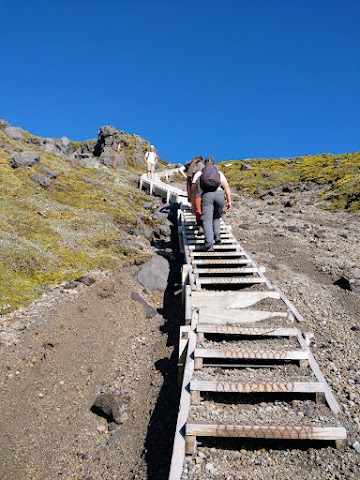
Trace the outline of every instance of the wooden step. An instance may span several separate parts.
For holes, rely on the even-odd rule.
[[[200,258],[198,259],[194,259],[191,263],[195,266],[200,266],[204,265],[204,266],[208,265],[212,266],[217,265],[221,266],[226,265],[242,265],[251,264],[251,260],[246,258],[238,259],[223,259],[219,258],[213,259],[209,258],[205,259]]]
[[[201,275],[206,274],[240,274],[259,273],[259,268],[251,267],[238,267],[234,268],[194,268],[194,273],[197,274]]]
[[[186,227],[185,230],[187,236],[196,235],[198,235],[199,227],[195,226],[190,226],[192,227]],[[220,229],[220,238],[231,238],[231,237],[235,238],[232,233],[227,230],[228,229],[222,228],[224,229]]]
[[[280,350],[257,350],[243,349],[245,350],[237,349],[216,349],[196,348],[194,354],[194,358],[200,358],[202,359],[207,358],[244,359],[271,360],[307,360],[309,357],[307,351],[299,349],[300,350],[288,350],[284,349]]]
[[[237,248],[241,249],[240,248],[240,246],[236,240],[232,239],[225,239],[221,244],[217,244],[213,246],[213,247],[215,251]],[[204,248],[205,242],[205,241],[204,237],[197,237],[193,239],[187,239],[189,247],[190,248],[200,247]]]
[[[277,318],[275,317],[288,318],[288,312],[276,312],[257,310],[247,310],[236,308],[222,308],[220,306],[212,308],[203,307],[199,309],[199,324],[225,324],[223,325],[236,324],[253,323],[266,320],[270,318]]]
[[[250,438],[274,439],[315,440],[345,440],[347,437],[345,427],[320,427],[300,425],[286,425],[282,424],[272,425],[240,424],[218,423],[188,421],[186,425],[186,444],[185,453],[191,455],[195,453],[196,447],[196,436],[227,437]]]
[[[212,277],[202,278],[198,280],[201,285],[216,285],[220,284],[224,285],[229,284],[227,285],[234,284],[250,284],[248,285],[254,284],[265,283],[267,280],[261,277],[249,276],[247,277],[242,276],[238,277]]]
[[[188,244],[191,245],[201,245],[205,243],[205,239],[204,235],[187,235]],[[223,245],[221,246],[235,245],[239,243],[233,237],[231,238],[226,238],[222,239],[221,243],[213,246],[218,246]]]
[[[200,251],[195,251],[193,245],[190,249],[189,247],[190,255],[192,257],[202,257],[206,259],[208,258],[215,257],[223,259],[237,257],[242,257],[247,256],[246,252],[240,248],[236,251],[223,251],[205,252],[204,249]]]
[[[215,252],[226,251],[235,251],[233,250],[239,251],[243,251],[243,250],[238,243],[234,242],[233,243],[224,245],[222,244],[213,246]],[[201,244],[199,240],[199,243],[195,243],[193,244],[189,242],[189,249],[191,250],[204,252],[209,253],[205,251],[204,242],[204,240]]]
[[[197,230],[199,229],[199,225],[197,225],[197,222],[193,221],[195,222],[187,222],[183,224],[184,227],[186,231],[190,231]],[[221,224],[220,228],[220,232],[223,233],[230,233],[231,229],[225,224]]]
[[[202,291],[192,291],[191,296],[192,306],[196,308],[214,308],[218,307],[224,309],[233,308],[240,309],[249,307],[265,299],[279,299],[280,295],[276,291],[253,292],[242,292],[230,291],[232,292],[224,291],[220,292],[212,291],[214,292]]]
[[[205,323],[204,324],[199,322],[196,328],[196,333],[203,333],[231,335],[256,336],[275,336],[284,337],[297,336],[298,329],[294,328],[278,327],[273,328],[265,327],[251,327],[220,325],[213,325]]]
[[[236,393],[318,393],[325,392],[325,385],[321,382],[291,382],[287,381],[277,382],[259,382],[255,381],[248,382],[226,381],[214,381],[192,380],[190,384],[190,391],[209,392]]]

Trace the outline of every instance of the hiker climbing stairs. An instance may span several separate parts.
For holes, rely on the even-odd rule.
[[[199,230],[184,193],[179,197],[178,226],[180,248],[185,260],[182,271],[182,285],[184,309],[184,324],[180,330],[178,367],[181,393],[169,480],[179,480],[182,476],[186,456],[195,456],[200,442],[228,438],[254,440],[260,443],[274,438],[291,449],[291,441],[321,441],[334,442],[340,449],[348,435],[338,419],[339,405],[310,350],[310,333],[301,331],[299,327],[303,318],[282,291],[265,277],[265,269],[257,265],[233,235],[230,226],[221,221],[220,243],[216,244],[212,252],[205,251],[204,235]]]

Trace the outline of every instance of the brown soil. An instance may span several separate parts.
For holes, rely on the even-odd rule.
[[[178,271],[179,263],[172,264],[173,279],[165,293],[145,291],[136,281],[137,267],[124,265],[121,271],[110,273],[92,272],[95,283],[89,286],[81,284],[74,288],[54,287],[30,307],[1,318],[1,382],[0,478],[5,480],[102,479],[164,480],[168,475],[178,405],[177,366],[177,344],[182,312]],[[304,198],[299,198],[296,207],[284,208],[271,202],[248,200],[239,197],[224,222],[232,225],[234,234],[258,263],[267,267],[266,277],[283,290],[306,320],[299,328],[315,332],[315,343],[312,350],[342,409],[341,420],[348,430],[349,440],[344,453],[340,455],[332,448],[296,450],[287,463],[285,453],[272,450],[260,453],[265,463],[256,463],[259,455],[244,449],[238,461],[242,469],[241,476],[231,472],[227,477],[216,469],[184,478],[210,479],[294,478],[358,478],[360,456],[352,446],[360,437],[360,375],[359,360],[360,310],[359,293],[334,284],[346,270],[360,266],[360,230],[358,218],[343,214],[320,212]],[[118,427],[90,409],[99,393],[129,393],[128,419]],[[141,304],[131,298],[136,291],[159,312],[149,319]]]

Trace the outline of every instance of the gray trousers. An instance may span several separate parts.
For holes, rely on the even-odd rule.
[[[201,205],[202,213],[201,217],[203,225],[205,240],[205,247],[212,246],[214,242],[214,238],[220,238],[220,221],[225,203],[224,193],[223,189],[219,189],[214,192],[207,192],[202,194],[201,201]]]

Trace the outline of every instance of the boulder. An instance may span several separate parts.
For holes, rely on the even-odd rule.
[[[345,290],[354,291],[352,292],[360,293],[360,268],[354,266],[348,268],[343,271],[341,276],[333,284],[336,285]]]
[[[95,157],[91,155],[91,156],[83,154],[74,154],[72,157],[76,162],[89,168],[93,168],[96,169],[100,168],[100,163]]]
[[[43,140],[43,144],[42,148],[44,151],[54,153],[52,152],[57,152],[57,149],[55,144],[55,140],[52,138],[46,138]]]
[[[40,163],[40,156],[38,153],[30,151],[24,151],[19,153],[18,153],[13,157],[10,160],[10,165],[14,168],[33,166]]]
[[[92,152],[94,156],[99,157],[101,163],[109,167],[113,166],[116,154],[118,144],[121,143],[122,147],[118,160],[118,165],[120,166],[129,161],[137,164],[140,166],[144,167],[144,151],[145,147],[149,143],[137,135],[134,134],[130,136],[134,139],[131,140],[129,135],[125,135],[123,131],[115,129],[114,127],[108,126],[102,126],[98,132],[98,139],[94,147]],[[131,158],[129,154],[131,151]]]
[[[42,173],[46,176],[51,179],[56,179],[57,177],[57,172],[54,171],[45,167],[40,167],[38,171]]]
[[[10,138],[14,140],[23,140],[24,138],[24,136],[22,131],[20,128],[11,126],[7,126],[5,129],[5,134]]]
[[[71,156],[74,152],[74,150],[70,140],[66,137],[64,136],[59,139],[60,140],[55,140],[55,144],[57,148],[63,155],[67,157]]]
[[[101,126],[98,133],[99,137],[101,136],[105,139],[109,137],[117,135],[119,133],[121,133],[118,130],[111,126]]]
[[[140,303],[146,315],[146,318],[152,318],[157,315],[158,312],[150,305],[149,305],[143,297],[137,292],[132,292],[131,297],[134,300]]]
[[[154,228],[154,237],[155,239],[166,238],[171,237],[171,230],[170,226],[166,225],[160,225]]]
[[[60,138],[60,142],[65,148],[69,146],[71,143],[70,139],[69,139],[65,136],[64,136]]]
[[[92,407],[92,411],[95,413],[99,413],[110,421],[114,420],[113,421],[118,424],[124,424],[128,418],[128,409],[130,398],[127,393],[116,393],[112,394],[102,394],[97,397]]]
[[[144,265],[141,269],[137,276],[137,280],[139,284],[146,288],[150,290],[158,290],[163,292],[166,290],[168,282],[168,278],[170,270],[169,263],[165,258],[159,255],[154,255],[151,260]]]
[[[50,179],[46,176],[35,174],[30,176],[31,180],[39,184],[42,188],[47,189],[51,188],[52,185]]]
[[[243,171],[249,170],[253,170],[253,166],[252,168],[251,166],[244,163],[242,163],[240,169]]]

